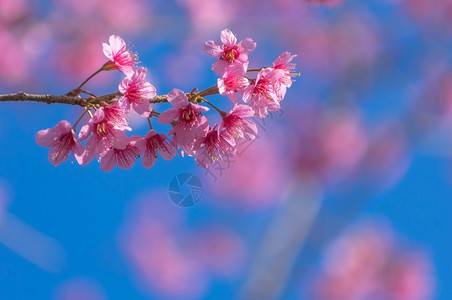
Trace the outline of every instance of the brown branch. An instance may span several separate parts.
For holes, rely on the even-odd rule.
[[[83,98],[76,97],[72,97],[64,95],[59,96],[53,95],[47,95],[27,94],[22,92],[18,92],[20,93],[13,94],[0,95],[0,102],[13,101],[28,101],[41,102],[49,104],[57,103],[82,106]]]
[[[102,101],[108,102],[114,99],[119,94],[113,94],[97,97],[93,102],[93,98],[86,98],[76,97],[64,95],[51,95],[29,94],[21,92],[14,94],[8,94],[0,95],[0,102],[15,101],[24,101],[41,102],[49,104],[58,103],[63,104],[83,106],[88,102],[90,102],[94,104],[98,104]],[[167,102],[167,95],[159,95],[149,100],[151,104],[152,103],[160,103]]]

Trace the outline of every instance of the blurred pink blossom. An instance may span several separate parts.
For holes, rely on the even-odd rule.
[[[0,69],[2,70],[0,73],[0,80],[12,84],[24,82],[28,77],[31,62],[30,57],[21,43],[22,42],[18,35],[16,34],[7,27],[2,27],[0,23],[0,47],[2,50],[2,55],[0,55]]]
[[[31,6],[28,0],[2,0],[0,3],[0,27],[4,23],[12,23],[18,21],[29,13],[29,9]]]
[[[52,59],[49,58],[49,64],[59,73],[65,76],[69,76],[81,80],[86,78],[105,63],[105,57],[99,47],[99,41],[102,41],[105,37],[94,31],[90,31],[89,34],[78,32],[74,32],[70,39],[66,39],[60,38],[52,50]],[[83,64],[80,60],[80,57],[83,57]],[[100,80],[103,80],[103,76]]]
[[[54,11],[57,14],[65,17],[65,21],[81,20],[90,27],[94,28],[101,24],[105,33],[114,32],[136,32],[143,29],[148,22],[147,21],[150,17],[149,3],[144,0],[64,0],[57,2]]]
[[[201,33],[211,33],[230,24],[237,14],[240,8],[240,2],[235,0],[228,1],[228,5],[224,5],[224,1],[220,0],[211,0],[207,1],[203,0],[178,0],[179,3],[187,9],[190,20],[193,25],[195,32]]]
[[[314,281],[313,292],[316,299],[327,300],[361,300],[376,299],[399,300],[422,300],[433,299],[433,281],[432,266],[427,255],[422,252],[402,246],[396,238],[389,225],[377,223],[369,223],[352,229],[346,232],[327,248],[320,271]]]
[[[108,300],[101,286],[98,282],[91,279],[85,278],[74,278],[66,281],[57,286],[56,290],[55,290],[53,299],[56,300]]]
[[[263,208],[275,205],[281,201],[281,196],[285,190],[287,182],[287,168],[281,146],[283,144],[276,133],[270,134],[267,131],[263,136],[259,136],[254,140],[244,140],[238,142],[237,153],[230,161],[225,161],[218,165],[213,164],[210,169],[205,171],[205,177],[210,184],[210,189],[213,195],[221,197],[217,200],[229,205],[231,204],[250,209]]]
[[[299,110],[292,120],[293,136],[289,141],[294,154],[293,161],[297,172],[309,175],[327,183],[336,182],[343,180],[350,176],[359,165],[365,154],[368,146],[368,141],[367,134],[362,122],[362,119],[358,112],[348,108],[339,108],[326,110],[322,110],[316,106]]]
[[[377,125],[375,129],[369,130],[369,145],[361,164],[362,176],[371,181],[371,184],[379,186],[385,190],[395,185],[406,173],[411,162],[411,155],[409,147],[409,139],[405,130],[399,122],[388,119]]]
[[[302,54],[304,72],[309,73],[317,73],[330,78],[344,80],[343,76],[348,72],[359,71],[359,76],[362,76],[362,69],[367,69],[373,66],[381,50],[380,46],[382,42],[377,22],[372,15],[363,11],[357,12],[348,12],[343,14],[335,21],[331,23],[325,21],[320,18],[315,21],[307,22],[292,32],[297,38],[292,39],[293,42],[300,41],[298,45],[293,45],[299,48],[295,51]]]
[[[333,6],[337,6],[344,3],[343,2],[346,0],[303,0],[306,2],[316,3],[329,5]]]
[[[431,26],[433,25],[438,28],[450,26],[452,22],[452,5],[451,1],[447,0],[439,0],[435,1],[435,5],[430,5],[433,3],[428,0],[411,0],[407,1],[401,1],[402,4],[407,10],[415,19],[420,21]]]
[[[240,268],[240,263],[244,256],[244,248],[242,240],[235,234],[227,229],[219,229],[215,221],[211,221],[207,227],[193,231],[187,229],[184,224],[181,211],[175,210],[167,200],[154,192],[136,204],[127,219],[124,229],[121,234],[121,241],[130,265],[136,274],[143,290],[151,295],[155,295],[185,299],[201,299],[207,291],[209,282],[213,276],[226,277],[236,275]]]

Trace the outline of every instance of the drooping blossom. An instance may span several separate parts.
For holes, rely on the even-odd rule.
[[[116,145],[121,144],[124,146],[128,144],[126,133],[123,131],[132,129],[127,125],[127,121],[123,111],[117,103],[116,103],[99,108],[87,124],[82,127],[79,133],[80,142],[90,137],[87,142],[84,163],[88,163],[97,155],[103,156],[115,142]]]
[[[168,135],[174,134],[177,140],[177,143],[182,147],[186,146],[186,150],[194,145],[195,139],[206,135],[209,125],[206,117],[201,114],[201,113],[209,110],[209,108],[188,102],[188,98],[184,92],[174,88],[168,95],[168,102],[170,103],[175,107],[163,112],[159,116],[159,123],[168,124],[172,123],[174,127],[169,131]],[[189,150],[187,154],[194,155]]]
[[[103,68],[105,70],[113,70],[117,69],[122,72],[128,76],[133,73],[133,68],[137,62],[137,58],[136,54],[130,52],[126,44],[122,38],[116,35],[111,35],[109,38],[109,44],[103,42],[103,51],[105,56],[111,60],[105,64]]]
[[[217,80],[217,84],[219,91],[220,95],[227,95],[234,104],[237,104],[238,99],[236,94],[238,91],[242,91],[249,86],[249,80],[244,76],[246,73],[248,63],[241,64],[235,63],[236,64],[229,65],[226,69],[222,77]]]
[[[196,152],[195,156],[195,160],[197,164],[201,167],[206,168],[210,167],[214,161],[218,160],[222,160],[226,157],[230,157],[234,156],[236,151],[235,148],[236,143],[234,139],[226,138],[227,135],[217,131],[216,125],[211,128],[205,137],[198,140],[195,145]]]
[[[120,169],[131,169],[135,161],[142,153],[135,143],[142,137],[136,135],[127,139],[127,144],[125,144],[121,141],[114,140],[112,145],[106,153],[101,157],[100,166],[103,171],[110,172],[116,164]]]
[[[85,148],[79,142],[76,138],[74,130],[71,125],[68,121],[62,120],[55,127],[43,130],[38,131],[36,135],[36,142],[40,145],[46,147],[51,147],[49,154],[49,160],[52,164],[56,166],[67,160],[67,159],[71,151],[79,164],[83,164],[83,156]]]
[[[258,134],[258,130],[256,124],[250,120],[244,118],[250,117],[254,117],[254,110],[250,106],[244,105],[235,105],[231,111],[225,116],[223,118],[218,130],[219,133],[222,134],[227,141],[232,144],[232,140],[243,139],[254,140]]]
[[[150,130],[144,138],[140,139],[136,142],[136,147],[143,153],[142,162],[143,166],[148,169],[152,167],[154,163],[157,158],[157,152],[166,160],[171,160],[176,154],[174,145],[169,142],[165,134],[162,133],[158,134],[154,130]]]
[[[268,68],[264,68],[259,71],[256,79],[244,92],[243,99],[245,103],[249,103],[255,112],[256,116],[265,117],[268,115],[268,110],[273,111],[281,110],[279,102],[283,100],[286,90],[284,86],[280,84],[280,83],[286,72],[280,69]]]
[[[123,96],[118,100],[119,104],[124,110],[126,114],[130,111],[130,107],[140,115],[144,117],[148,117],[150,112],[149,108],[150,106],[149,99],[150,99],[156,96],[156,90],[154,86],[150,83],[145,80],[146,74],[146,68],[140,67],[135,71],[131,77],[127,77],[123,79],[119,86],[119,90]]]
[[[255,48],[256,44],[251,38],[247,38],[237,43],[237,39],[235,35],[228,29],[223,29],[220,34],[221,42],[211,40],[206,42],[204,46],[204,51],[211,56],[219,59],[212,64],[212,70],[218,75],[223,74],[229,65],[235,63],[239,63],[243,64],[248,62],[248,53],[252,52]]]

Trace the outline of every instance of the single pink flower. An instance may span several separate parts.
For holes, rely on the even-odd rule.
[[[102,43],[104,55],[111,60],[105,64],[103,68],[105,70],[113,70],[117,69],[122,72],[128,76],[133,73],[133,68],[137,63],[137,55],[128,51],[130,50],[122,38],[116,35],[111,35],[109,38],[109,44],[105,43]]]
[[[256,43],[250,38],[243,40],[237,44],[237,39],[235,35],[228,29],[223,29],[220,34],[221,42],[211,40],[206,42],[204,46],[204,51],[209,55],[213,57],[219,58],[212,66],[212,70],[218,75],[223,74],[228,66],[234,62],[243,64],[248,62],[248,53],[252,52],[256,48]]]
[[[296,67],[296,63],[291,63],[291,61],[298,55],[293,55],[289,52],[286,51],[276,58],[274,62],[273,63],[274,69],[278,69],[283,71],[285,76],[281,76],[280,80],[278,81],[285,87],[289,87],[291,86],[293,81],[292,77],[299,75],[294,73]]]
[[[250,105],[258,116],[262,118],[267,116],[268,110],[273,111],[281,110],[279,102],[283,100],[286,91],[285,86],[281,85],[280,83],[286,72],[280,69],[268,68],[263,68],[258,74],[256,80],[244,92],[243,99],[245,103],[250,102]]]
[[[245,89],[249,86],[249,80],[244,76],[246,73],[248,63],[241,64],[235,63],[236,64],[229,65],[226,69],[222,77],[217,80],[217,84],[219,91],[220,95],[227,95],[234,104],[237,104],[238,99],[236,93]]]
[[[103,156],[115,142],[124,145],[128,144],[127,137],[124,131],[132,129],[127,125],[127,120],[123,111],[116,102],[108,106],[104,106],[98,109],[88,123],[82,127],[79,133],[79,137],[80,141],[86,140],[90,136],[86,144],[86,151],[84,159],[84,163],[87,164],[97,155]]]
[[[154,131],[155,130],[150,130],[144,138],[140,139],[136,142],[136,147],[143,153],[142,162],[143,166],[148,169],[154,165],[155,159],[157,159],[157,150],[160,154],[165,160],[170,160],[176,155],[175,149],[175,145],[171,144],[166,135],[161,133],[159,134]]]
[[[103,171],[110,172],[116,164],[122,169],[131,169],[135,161],[142,153],[135,143],[142,137],[136,135],[127,139],[127,143],[125,144],[121,141],[113,141],[112,147],[101,157],[100,166]]]
[[[131,77],[125,77],[119,86],[119,90],[123,95],[118,101],[120,105],[124,110],[126,114],[129,112],[131,107],[135,111],[140,115],[144,117],[148,117],[150,112],[149,110],[150,104],[148,100],[156,96],[156,90],[154,86],[145,80],[146,74],[146,68],[140,67],[135,71]]]
[[[186,146],[192,147],[196,139],[206,135],[209,125],[206,117],[201,114],[201,113],[209,110],[209,108],[188,102],[188,98],[184,92],[174,88],[168,95],[168,102],[172,104],[175,107],[161,113],[158,119],[159,123],[168,124],[172,123],[173,127],[169,132],[168,135],[174,134],[178,143],[181,147]],[[192,155],[189,150],[187,154]]]
[[[68,121],[62,120],[53,128],[38,131],[36,135],[36,142],[40,145],[46,147],[51,147],[49,154],[49,160],[52,164],[56,166],[67,160],[70,152],[72,152],[76,159],[79,164],[83,164],[83,156],[85,148],[77,141],[74,130],[71,125]]]
[[[227,139],[224,134],[217,132],[216,125],[212,128],[211,128],[205,137],[198,140],[195,145],[196,152],[195,156],[195,160],[197,164],[201,167],[206,168],[210,167],[215,160],[222,160],[226,157],[230,157],[234,156],[236,151],[235,146],[236,145],[235,140]]]
[[[253,117],[255,113],[253,109],[249,106],[245,105],[235,105],[231,111],[223,118],[218,130],[219,134],[223,134],[225,139],[229,141],[239,139],[243,139],[254,140],[258,134],[258,130],[256,124],[250,120],[244,119],[247,117]]]

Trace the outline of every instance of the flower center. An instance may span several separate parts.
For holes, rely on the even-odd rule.
[[[233,63],[235,59],[239,56],[238,46],[236,45],[232,47],[225,47],[223,53],[221,57],[222,60],[226,60],[230,63]]]

